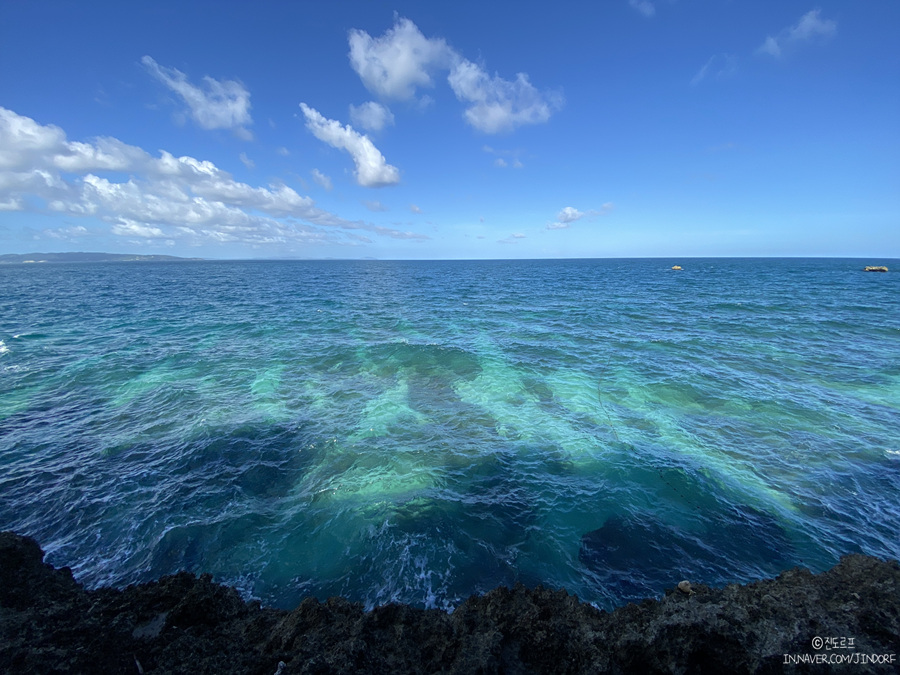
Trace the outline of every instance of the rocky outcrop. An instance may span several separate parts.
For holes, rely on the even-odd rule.
[[[885,266],[866,266],[863,271],[870,272],[888,272],[888,268]]]
[[[832,569],[816,576],[803,569],[788,570],[775,579],[715,589],[696,583],[671,590],[661,599],[626,605],[612,612],[602,612],[563,591],[516,586],[469,598],[451,613],[392,604],[366,612],[361,606],[336,597],[323,602],[309,597],[291,612],[245,603],[234,589],[213,583],[210,577],[182,573],[123,589],[84,590],[67,568],[55,569],[43,562],[43,553],[34,539],[0,532],[0,673],[257,673],[267,675],[297,673],[713,673],[842,671],[828,664],[836,657],[857,661],[846,672],[897,672],[900,655],[900,565],[861,555],[846,556]]]

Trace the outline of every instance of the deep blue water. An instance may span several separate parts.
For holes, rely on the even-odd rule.
[[[0,527],[35,536],[56,566],[67,565],[89,586],[138,582],[182,569],[209,573],[270,605],[293,607],[304,595],[342,595],[372,605],[394,600],[449,609],[470,594],[518,581],[564,588],[604,608],[658,593],[685,578],[716,585],[757,579],[796,565],[822,570],[850,551],[900,559],[900,278],[898,261],[749,259],[427,262],[330,261],[61,264],[0,267]],[[887,274],[861,272],[872,262],[893,267]]]

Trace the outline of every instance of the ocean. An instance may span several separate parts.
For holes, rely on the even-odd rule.
[[[661,593],[683,579],[715,586],[761,579],[798,565],[820,572],[851,551],[900,559],[900,278],[898,261],[837,259],[515,260],[511,261],[235,261],[0,265],[0,528],[34,536],[55,566],[67,565],[89,587],[145,582],[179,570],[206,572],[270,606],[292,608],[305,596],[341,595],[370,607],[394,601],[449,610],[472,594],[519,582],[565,589],[603,609]],[[890,273],[864,273],[865,264],[889,264]]]

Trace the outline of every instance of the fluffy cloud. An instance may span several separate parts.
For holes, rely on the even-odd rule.
[[[38,171],[50,168],[57,170],[76,173],[91,170],[124,171],[147,156],[143,150],[123,143],[113,138],[98,138],[91,144],[67,141],[64,131],[53,125],[41,125],[30,118],[22,116],[4,108],[0,108],[0,160],[0,170],[21,170]]]
[[[150,74],[182,98],[186,105],[191,118],[203,129],[231,129],[237,136],[249,140],[253,136],[246,126],[252,124],[250,113],[250,93],[240,82],[232,80],[219,81],[207,76],[203,78],[203,88],[190,83],[185,74],[174,68],[161,67],[151,56],[144,56],[141,61]]]
[[[564,207],[557,215],[557,220],[561,223],[570,223],[576,221],[586,214],[573,207]]]
[[[239,156],[240,161],[249,169],[253,169],[255,166],[255,162],[249,158],[247,154],[242,151]]]
[[[514,81],[505,80],[496,75],[491,77],[479,66],[465,59],[460,59],[454,65],[448,77],[448,82],[459,100],[470,104],[463,116],[470,125],[483,132],[491,134],[511,130],[518,126],[546,122],[555,111],[561,108],[563,101],[560,95],[539,92],[530,82],[526,74],[518,73]]]
[[[383,236],[407,239],[428,239],[425,235],[388,229],[357,221],[348,221],[316,207],[313,200],[284,185],[256,187],[233,180],[232,176],[212,163],[189,157],[176,157],[162,150],[158,158],[113,138],[100,138],[88,143],[68,141],[63,130],[51,125],[44,125],[0,107],[0,206],[6,210],[39,209],[34,200],[41,200],[49,211],[76,216],[92,216],[109,224],[114,234],[145,239],[180,239],[188,243],[237,242],[254,245],[292,241],[302,243],[346,243],[353,230],[367,230]],[[128,181],[117,182],[98,174],[110,171],[128,173]]]
[[[317,184],[327,190],[331,190],[333,187],[333,185],[330,177],[324,174],[317,169],[313,168],[311,172],[313,179]]]
[[[431,73],[446,66],[452,57],[452,52],[443,39],[426,39],[412,21],[401,17],[382,37],[374,38],[364,31],[355,29],[350,31],[348,40],[350,48],[349,57],[352,68],[359,75],[366,89],[382,97],[404,100],[413,99],[417,87],[433,87]]]
[[[615,207],[611,201],[603,204],[600,210],[591,210],[587,212],[583,212],[573,207],[564,207],[556,216],[555,222],[548,223],[546,228],[551,230],[556,229],[564,229],[569,228],[571,224],[587,216],[592,217],[609,213]]]
[[[433,75],[439,71],[449,71],[448,81],[457,98],[468,105],[463,118],[471,125],[486,134],[512,130],[517,126],[546,122],[563,104],[562,95],[538,91],[530,82],[526,73],[519,73],[514,80],[505,80],[497,75],[491,76],[481,67],[464,58],[441,39],[425,37],[410,19],[400,18],[383,36],[376,38],[361,30],[349,31],[350,63],[368,90],[384,98],[407,100],[415,98],[418,87],[434,87]],[[431,100],[424,95],[420,100],[421,105]],[[368,128],[362,122],[354,120],[359,127]]]
[[[316,138],[336,148],[344,150],[350,154],[356,166],[355,176],[358,184],[364,187],[380,187],[398,183],[400,179],[399,170],[386,162],[384,157],[367,136],[359,134],[350,125],[342,126],[338,121],[325,118],[316,110],[301,102],[300,106],[306,118],[306,125]]]
[[[647,18],[653,17],[655,14],[655,6],[648,0],[629,0],[629,5]]]
[[[350,113],[351,121],[356,125],[368,131],[380,131],[385,127],[394,124],[394,115],[387,107],[376,102],[369,101],[359,106],[350,105]]]
[[[820,10],[816,9],[805,14],[795,26],[784,29],[776,36],[768,36],[761,46],[757,49],[757,53],[769,55],[775,57],[780,57],[785,49],[802,43],[820,39],[828,39],[836,33],[837,23],[832,20],[824,20],[819,17]]]
[[[415,214],[419,214],[423,213],[422,209],[416,205],[415,204],[411,204],[409,208],[411,212]]]

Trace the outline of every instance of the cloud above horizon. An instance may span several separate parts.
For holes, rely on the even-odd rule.
[[[374,94],[388,99],[409,100],[414,98],[418,87],[433,87],[432,74],[449,66],[454,54],[443,39],[427,39],[410,19],[398,18],[393,26],[380,37],[374,38],[363,30],[353,29],[349,32],[348,41],[350,48],[349,57],[352,68],[360,77],[365,87]]]
[[[246,127],[252,124],[250,113],[250,92],[237,80],[224,80],[220,81],[208,76],[203,77],[204,87],[199,87],[190,83],[186,75],[177,69],[160,66],[152,57],[145,55],[140,61],[149,73],[173,92],[179,95],[187,106],[189,115],[200,127],[207,130],[222,129],[229,129],[237,136],[245,140],[252,140],[253,135]]]
[[[837,21],[820,18],[820,10],[814,9],[804,14],[795,26],[783,29],[777,36],[768,36],[761,46],[757,50],[757,54],[765,54],[777,58],[782,56],[785,50],[803,43],[814,41],[818,39],[827,40],[837,33]]]
[[[176,157],[162,149],[158,158],[141,149],[111,137],[94,138],[91,142],[69,141],[60,127],[42,124],[0,106],[0,202],[5,210],[55,213],[96,218],[107,224],[114,235],[134,238],[179,240],[188,245],[213,242],[258,245],[292,242],[305,244],[326,243],[349,243],[350,231],[363,230],[398,239],[428,239],[426,235],[394,230],[359,221],[349,221],[316,207],[313,200],[280,183],[258,188],[236,180],[211,162],[187,156]],[[128,174],[127,180],[114,180],[103,173]],[[71,234],[88,233],[87,228],[71,229]]]
[[[448,45],[443,38],[426,38],[411,20],[396,17],[394,26],[376,39],[360,29],[351,29],[348,39],[350,47],[349,57],[351,65],[369,91],[387,99],[416,100],[422,105],[431,101],[426,95],[416,99],[417,89],[434,87],[434,76],[439,72],[448,71],[447,81],[457,98],[467,106],[463,114],[464,120],[475,129],[490,134],[510,131],[521,125],[545,123],[565,102],[560,92],[540,91],[532,85],[526,73],[517,73],[515,80],[506,80],[496,74],[492,76],[482,67],[465,58]]]
[[[376,102],[368,101],[359,106],[355,106],[351,104],[349,108],[351,121],[357,126],[368,131],[380,131],[386,127],[394,124],[394,114],[385,106]]]
[[[470,106],[464,111],[464,118],[472,127],[489,134],[510,131],[519,126],[547,122],[553,113],[563,106],[563,97],[557,93],[540,92],[530,83],[527,73],[518,73],[514,81],[505,80],[497,75],[491,77],[479,66],[465,59],[461,59],[454,64],[448,77],[448,81],[457,98]]]
[[[384,157],[367,136],[356,131],[349,125],[342,125],[336,120],[327,119],[316,110],[301,102],[300,107],[306,119],[306,127],[318,139],[335,148],[343,150],[350,154],[356,167],[354,175],[358,184],[364,187],[382,187],[397,184],[400,180],[399,170],[386,162]]]
[[[564,207],[556,216],[556,221],[547,224],[546,229],[552,230],[569,228],[571,224],[585,217],[593,217],[607,214],[613,210],[614,206],[612,202],[607,202],[602,205],[600,210],[591,210],[583,212],[573,207]]]

